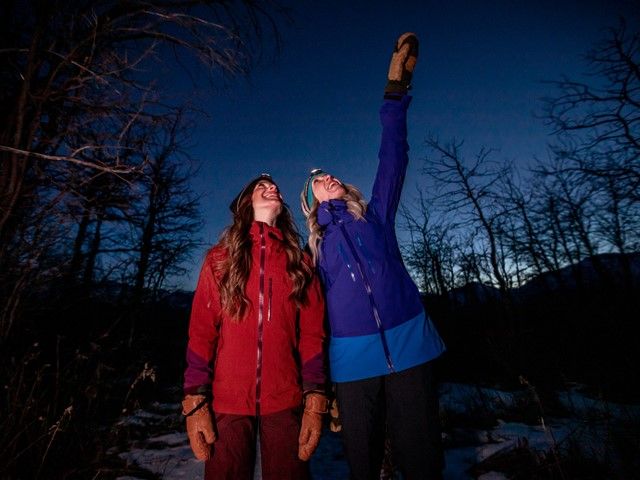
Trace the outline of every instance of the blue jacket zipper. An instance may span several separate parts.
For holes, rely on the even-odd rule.
[[[339,225],[342,233],[353,256],[369,299],[373,314],[380,336],[386,359],[387,366],[391,373],[395,371],[393,364],[384,329],[372,294],[372,290],[369,282],[361,263],[361,261],[353,244],[342,222]]]
[[[262,223],[259,224],[260,238],[260,258],[259,281],[259,303],[258,314],[257,337],[257,358],[256,381],[256,416],[260,416],[261,397],[261,381],[262,359],[263,337],[263,321],[264,299],[264,287],[265,265],[265,260],[266,246],[264,232]]]

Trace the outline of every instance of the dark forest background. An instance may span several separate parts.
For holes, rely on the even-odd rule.
[[[0,478],[110,478],[123,467],[107,449],[125,440],[113,426],[119,416],[155,398],[179,399],[190,294],[171,289],[171,280],[184,273],[185,262],[200,243],[201,212],[189,182],[194,166],[189,156],[190,129],[199,111],[159,87],[148,66],[189,56],[195,68],[208,72],[212,86],[248,72],[269,44],[278,47],[278,23],[287,20],[287,11],[270,2],[166,1],[6,1],[0,7],[0,119],[0,381]],[[554,392],[572,382],[582,383],[595,398],[638,404],[640,388],[636,328],[640,300],[640,32],[620,20],[597,45],[584,46],[592,83],[550,79],[551,96],[542,103],[540,119],[555,131],[548,155],[526,170],[495,160],[490,146],[477,152],[465,152],[463,141],[428,138],[424,170],[427,186],[405,204],[398,220],[406,263],[425,295],[425,304],[449,347],[439,366],[441,379],[513,388],[531,385],[552,409]],[[638,459],[638,435],[630,439],[631,458]]]

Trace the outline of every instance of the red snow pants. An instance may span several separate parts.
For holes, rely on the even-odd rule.
[[[215,414],[215,427],[219,438],[213,445],[211,459],[205,463],[205,480],[252,480],[256,458],[256,437],[259,432],[260,439],[260,459],[262,480],[306,480],[310,478],[308,462],[304,462],[298,459],[298,439],[300,428],[300,409],[291,409],[257,417],[253,416],[226,414]]]

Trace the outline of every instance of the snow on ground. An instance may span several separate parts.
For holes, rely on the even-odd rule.
[[[460,413],[468,412],[470,408],[477,407],[481,407],[491,411],[494,411],[498,409],[511,408],[515,407],[525,394],[523,391],[509,392],[474,385],[454,383],[445,383],[440,388],[440,402],[442,407],[451,412]]]
[[[184,433],[180,432],[150,438],[148,442],[121,454],[120,457],[126,460],[155,473],[161,474],[163,479],[173,479],[196,480],[203,478],[203,463],[198,461],[194,458]],[[138,478],[127,476],[118,478],[118,480],[132,480]]]
[[[585,388],[580,385],[573,385],[569,390],[559,393],[558,398],[562,405],[569,410],[584,417],[595,418],[607,418],[622,421],[629,421],[638,422],[640,419],[640,405],[618,404],[588,397],[581,392]]]
[[[565,438],[571,431],[563,425],[558,424],[551,427],[531,426],[520,423],[498,421],[498,426],[488,431],[476,431],[478,440],[482,442],[478,444],[445,449],[446,467],[444,474],[444,479],[471,479],[476,478],[466,472],[473,466],[498,454],[507,452],[526,444],[530,448],[540,451],[548,451],[554,443],[550,435],[552,431],[556,441]],[[492,472],[479,476],[483,480],[494,480],[508,478],[499,472]]]
[[[600,428],[586,429],[578,414],[604,414],[625,420],[631,415],[637,421],[640,416],[640,406],[620,406],[591,399],[579,392],[577,388],[558,395],[561,402],[575,415],[570,418],[546,418],[539,426],[497,419],[497,424],[487,428],[457,428],[445,435],[446,479],[455,480],[474,479],[468,470],[485,460],[523,446],[539,452],[547,452],[553,447],[561,444],[571,435],[582,432],[584,442],[591,448],[601,442],[603,432]],[[204,465],[193,458],[182,424],[178,404],[154,404],[149,411],[138,411],[122,419],[119,425],[155,433],[148,437],[139,439],[118,455],[126,462],[158,474],[164,479],[202,479]],[[530,392],[523,390],[509,392],[470,385],[449,383],[441,386],[441,407],[443,411],[463,414],[475,411],[479,408],[484,412],[494,412],[499,416],[501,412],[518,410]],[[314,480],[339,480],[348,478],[348,468],[343,454],[340,435],[325,430],[319,446],[311,461],[310,466]],[[476,477],[482,480],[500,480],[508,478],[502,472],[489,472]],[[137,480],[136,476],[122,476],[117,480]]]
[[[163,479],[201,480],[203,476],[203,463],[196,460],[193,456],[185,433],[181,431],[157,436],[153,436],[127,451],[119,454],[120,458],[154,473],[160,474]],[[322,440],[311,461],[310,466],[314,480],[335,480],[348,478],[348,468],[342,452],[341,439],[338,435],[325,430]],[[122,476],[116,480],[139,480],[138,477]],[[260,479],[258,472],[254,479]]]

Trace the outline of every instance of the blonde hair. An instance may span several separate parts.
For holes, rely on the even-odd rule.
[[[308,244],[311,253],[313,264],[316,265],[319,258],[319,253],[323,235],[324,228],[320,226],[317,219],[318,215],[318,209],[320,204],[315,196],[306,222],[309,231]],[[352,214],[355,219],[365,221],[364,217],[367,208],[367,204],[361,192],[354,186],[350,184],[342,184],[346,192],[340,199],[345,201],[348,212]]]

